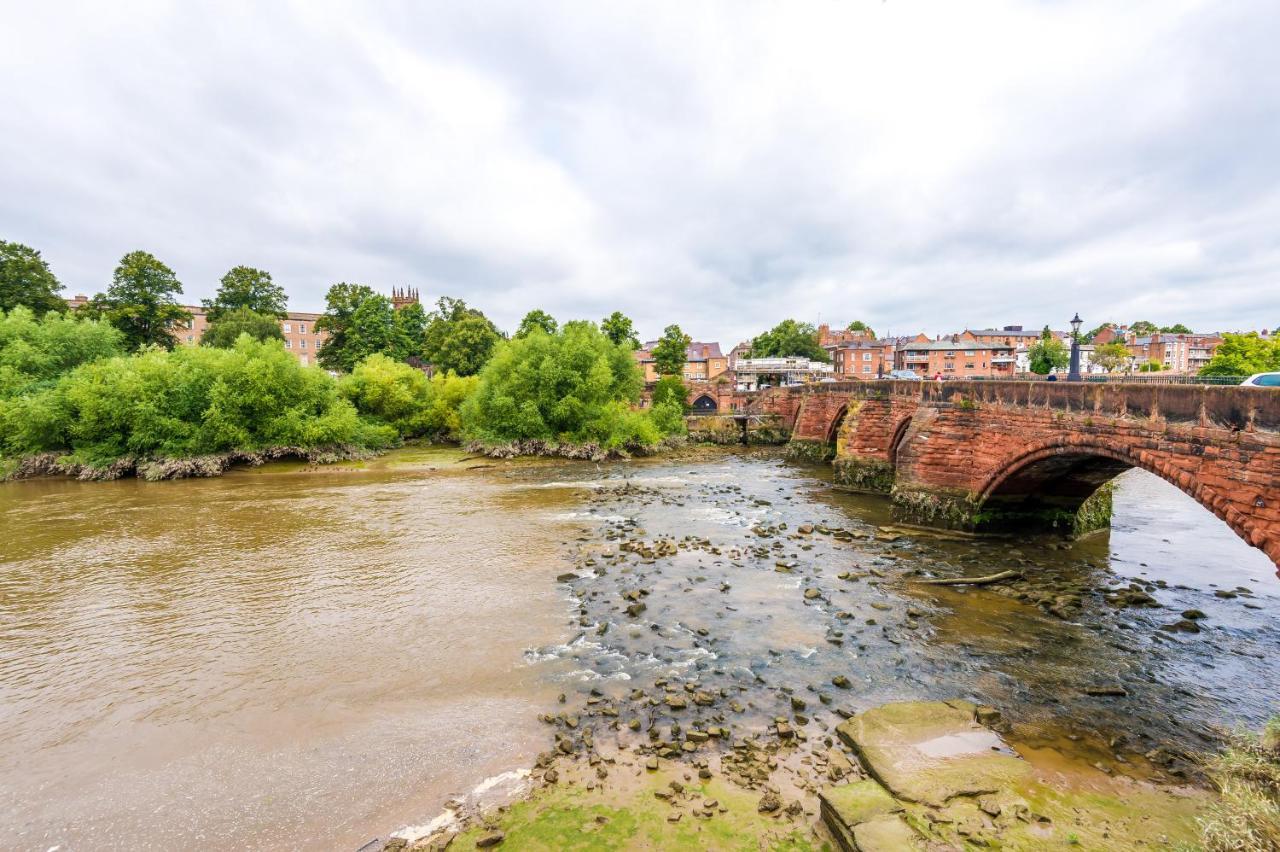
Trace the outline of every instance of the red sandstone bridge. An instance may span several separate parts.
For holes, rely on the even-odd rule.
[[[739,412],[777,415],[791,430],[790,450],[797,455],[834,459],[836,483],[854,490],[891,493],[896,515],[903,523],[978,532],[1039,525],[1077,535],[1110,523],[1110,479],[1131,467],[1142,468],[1179,487],[1280,566],[1280,392],[1266,388],[1027,382],[930,382],[880,381],[824,384],[764,391],[739,399]]]

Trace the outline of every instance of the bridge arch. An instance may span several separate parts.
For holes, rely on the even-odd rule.
[[[1028,522],[1055,527],[1074,525],[1075,532],[1088,532],[1105,524],[1090,524],[1090,502],[1095,500],[1097,509],[1105,509],[1105,520],[1110,521],[1110,493],[1106,487],[1117,475],[1131,468],[1140,468],[1174,485],[1220,519],[1249,544],[1259,547],[1261,539],[1255,540],[1253,525],[1246,516],[1232,509],[1227,501],[1220,499],[1216,489],[1199,482],[1193,473],[1122,444],[1093,440],[1056,440],[1030,448],[1010,458],[988,477],[977,495],[978,514],[987,530],[1007,525],[1025,528]]]
[[[717,400],[711,395],[707,393],[703,393],[696,398],[692,404],[691,409],[694,414],[712,414],[717,412],[719,408]]]

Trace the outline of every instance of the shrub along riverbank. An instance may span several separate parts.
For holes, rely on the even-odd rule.
[[[654,451],[683,431],[682,410],[674,404],[643,412],[632,409],[642,389],[640,374],[628,350],[606,338],[592,322],[568,323],[558,333],[535,332],[500,344],[480,376],[461,378],[447,372],[433,377],[379,353],[366,358],[340,379],[316,367],[305,367],[276,340],[257,341],[243,334],[231,349],[198,346],[124,354],[119,332],[104,323],[50,314],[38,319],[22,307],[0,317],[0,476],[8,478],[61,473],[87,479],[111,479],[134,474],[150,479],[217,475],[233,464],[291,456],[322,462],[370,455],[412,438],[460,441],[491,455],[546,454],[593,458]]]

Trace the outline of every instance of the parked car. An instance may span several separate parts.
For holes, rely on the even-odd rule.
[[[921,380],[921,377],[912,370],[908,369],[902,370],[894,370],[890,371],[888,378],[902,380]]]
[[[1275,387],[1280,389],[1280,372],[1266,372],[1253,375],[1241,382],[1241,386]]]

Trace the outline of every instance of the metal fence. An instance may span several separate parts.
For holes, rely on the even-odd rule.
[[[1231,376],[1204,376],[1181,374],[1155,373],[1136,373],[1132,374],[1115,373],[1111,374],[1082,374],[1081,381],[1087,383],[1113,383],[1128,384],[1230,386],[1239,385],[1245,377]],[[1006,377],[965,377],[965,381],[1048,381],[1048,377],[1030,373]],[[1066,381],[1065,375],[1059,374],[1055,381]]]

